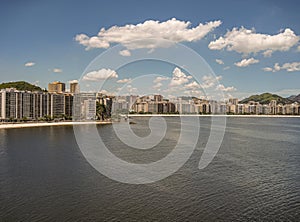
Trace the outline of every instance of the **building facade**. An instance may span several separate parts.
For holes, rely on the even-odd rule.
[[[48,84],[48,92],[51,93],[64,93],[65,91],[65,83],[64,83],[57,81],[58,82],[53,82]]]

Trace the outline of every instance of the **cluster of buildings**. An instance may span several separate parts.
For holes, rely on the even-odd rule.
[[[112,112],[115,113],[127,113],[125,112],[144,114],[204,114],[215,113],[222,114],[220,113],[226,114],[226,104],[222,104],[212,101],[211,101],[189,97],[180,97],[172,99],[166,99],[161,95],[152,95],[150,96],[141,96],[143,97],[135,96],[118,96],[113,99]]]
[[[162,95],[154,95],[150,96],[119,96],[114,98],[112,108],[112,112],[117,113],[127,112],[144,114],[142,113],[157,114],[231,114],[237,114],[244,115],[242,114],[263,115],[300,115],[300,104],[296,103],[286,104],[277,104],[277,100],[273,100],[268,104],[261,104],[258,102],[251,101],[246,104],[239,103],[239,100],[235,98],[230,99],[225,102],[221,102],[210,100],[200,99],[192,97],[180,97],[172,99],[164,99]]]
[[[267,115],[300,115],[300,104],[296,102],[288,104],[277,103],[277,101],[276,100],[272,100],[269,104],[260,104],[259,102],[251,101],[250,101],[246,104],[242,104],[238,103],[238,99],[229,99],[228,103],[227,104],[227,113],[232,114],[249,114],[258,115],[262,114]]]
[[[300,104],[296,103],[286,104],[278,104],[276,100],[272,100],[269,104],[260,104],[259,102],[251,101],[246,104],[239,103],[239,100],[232,98],[225,102],[221,102],[210,100],[200,99],[193,97],[179,97],[170,99],[166,99],[161,95],[139,96],[135,95],[127,96],[108,96],[101,93],[86,93],[80,92],[78,82],[70,83],[70,90],[66,91],[65,83],[59,82],[54,82],[48,84],[48,92],[40,92],[22,91],[11,88],[0,90],[0,121],[7,121],[30,120],[45,120],[52,119],[64,120],[68,119],[79,120],[87,120],[104,119],[104,117],[110,117],[112,113],[117,114],[139,113],[140,114],[215,114],[249,114],[258,115],[262,114],[269,115],[300,115]]]
[[[111,98],[105,96],[100,93],[80,93],[78,83],[70,83],[70,88],[69,92],[66,92],[65,83],[59,82],[54,82],[48,84],[48,92],[42,92],[38,91],[34,92],[17,90],[13,88],[0,90],[0,121],[7,121],[30,120],[42,120],[55,119],[60,120],[64,119],[89,120],[93,120],[97,118],[96,103],[102,104],[108,107],[107,112],[110,112],[111,102]],[[110,116],[110,113],[106,114]]]

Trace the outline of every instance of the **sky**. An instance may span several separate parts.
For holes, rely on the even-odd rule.
[[[107,91],[125,89],[131,93],[141,93],[137,86],[150,87],[154,90],[163,94],[180,93],[187,95],[197,94],[204,90],[220,91],[229,97],[243,98],[250,95],[266,92],[287,96],[300,93],[300,26],[299,1],[270,1],[266,0],[242,1],[168,1],[137,1],[133,0],[121,1],[35,1],[5,0],[0,2],[0,25],[1,29],[0,42],[0,82],[24,80],[45,88],[50,81],[61,81],[67,83],[74,80],[79,80],[81,85],[88,88],[106,79]],[[153,55],[161,50],[171,52],[176,45],[181,44],[194,51],[204,59],[198,63],[208,67],[193,68],[186,65],[189,61],[181,61],[181,66],[152,60],[130,63],[116,70],[110,65],[110,61],[105,62],[101,56],[108,51],[114,51],[115,55],[110,59],[124,61],[136,58],[138,52],[144,55]],[[149,75],[153,78],[138,79],[134,84],[134,79],[141,75]],[[211,68],[211,73],[202,71]],[[173,56],[180,55],[174,51]],[[192,78],[197,74],[199,79]],[[191,73],[188,69],[197,71]]]

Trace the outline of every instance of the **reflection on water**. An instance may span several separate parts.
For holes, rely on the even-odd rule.
[[[295,221],[299,220],[300,204],[300,133],[300,118],[228,118],[224,140],[218,154],[210,165],[203,170],[198,170],[198,163],[209,136],[210,119],[202,117],[200,121],[201,126],[199,141],[196,149],[189,161],[175,174],[161,181],[145,185],[137,185],[123,184],[113,181],[101,175],[91,167],[83,157],[76,144],[72,127],[64,126],[0,130],[0,221],[38,221],[42,220],[55,221],[97,221],[110,220],[121,221],[230,221],[234,220],[247,221],[259,220],[272,221]],[[180,124],[177,118],[167,117],[168,131],[166,136],[157,147],[147,150],[139,150],[128,147],[115,137],[112,126],[108,125],[98,126],[99,132],[105,143],[115,155],[125,160],[140,163],[154,161],[168,154],[176,144],[179,134]],[[138,123],[132,125],[134,131],[138,131],[142,135],[149,133],[147,118],[133,119]]]

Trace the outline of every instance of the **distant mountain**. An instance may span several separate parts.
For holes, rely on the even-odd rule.
[[[15,82],[11,82],[1,83],[0,85],[0,89],[11,88],[16,88],[17,90],[26,91],[46,91],[44,90],[38,86],[34,85],[24,81],[17,81]]]
[[[300,103],[300,94],[298,95],[293,95],[287,98],[288,99],[292,101],[292,102],[296,102]]]
[[[288,98],[284,98],[278,95],[269,93],[262,93],[264,94],[257,95],[253,95],[241,101],[241,103],[249,103],[247,102],[252,101],[259,102],[261,104],[268,104],[272,101],[270,100],[276,100],[278,104],[279,103],[286,104],[291,102]]]

